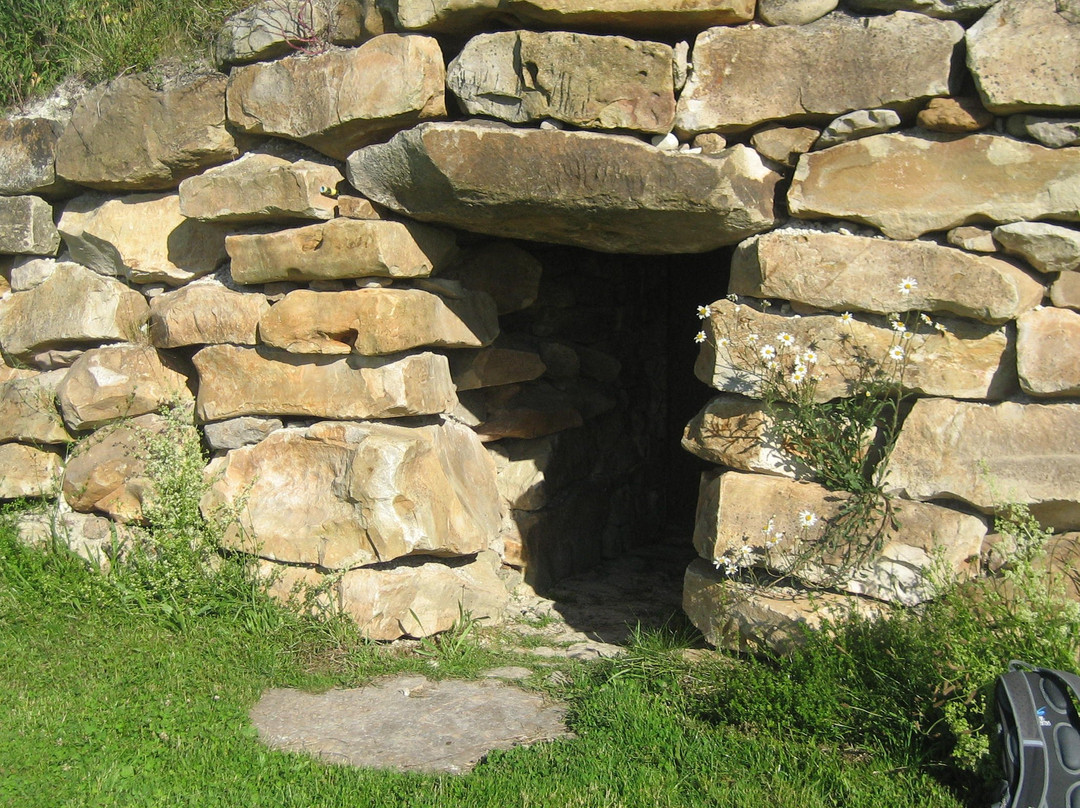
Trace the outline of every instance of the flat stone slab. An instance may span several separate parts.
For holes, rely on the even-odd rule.
[[[272,748],[309,754],[336,763],[368,768],[418,772],[460,774],[470,770],[490,751],[571,736],[564,723],[566,705],[550,702],[539,695],[496,681],[471,682],[454,680],[434,682],[422,676],[402,675],[361,688],[314,694],[288,689],[269,689],[249,713],[262,741]]]

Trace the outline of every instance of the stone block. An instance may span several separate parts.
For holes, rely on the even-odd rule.
[[[1044,308],[1026,313],[1017,320],[1017,363],[1020,385],[1025,392],[1034,396],[1075,396],[1080,394],[1080,365],[1077,361],[1077,355],[1080,350],[1080,313],[1060,308]]]
[[[60,453],[52,449],[15,443],[0,444],[0,484],[0,501],[27,498],[49,497],[54,496],[63,470],[63,460]]]
[[[60,245],[60,238],[53,220],[52,206],[40,197],[25,195],[10,197],[0,197],[0,254],[55,255]]]
[[[946,97],[942,98],[932,98],[924,109],[918,113],[917,120],[918,125],[928,130],[945,133],[967,133],[985,129],[992,125],[995,119],[993,113],[988,112],[977,98],[969,97]]]
[[[204,425],[203,432],[207,445],[214,451],[220,451],[240,448],[246,446],[256,444],[273,432],[283,427],[283,423],[280,419],[267,417],[242,416],[235,418],[211,423]]]
[[[995,227],[993,237],[1006,253],[1020,257],[1036,270],[1046,273],[1080,270],[1080,230],[1041,222],[1019,222]]]
[[[151,342],[158,348],[173,348],[185,346],[228,343],[240,345],[254,345],[257,341],[257,331],[259,320],[271,307],[265,295],[255,292],[239,292],[231,290],[219,283],[200,281],[157,296],[151,300],[149,325]]]
[[[40,194],[49,195],[66,191],[69,187],[61,180],[57,180],[55,172],[55,159],[56,145],[63,127],[60,122],[45,117],[0,118],[0,195]]]
[[[216,421],[243,415],[289,416],[343,419],[390,418],[450,412],[457,403],[446,357],[430,353],[373,357],[302,356],[270,348],[249,348],[227,345],[212,345],[202,349],[192,357],[198,374],[197,414],[201,422]]]
[[[34,373],[0,382],[0,442],[18,441],[29,444],[66,444],[73,440],[65,427],[56,403],[56,391],[66,375],[65,369],[42,373]]]
[[[438,273],[440,278],[459,281],[465,288],[488,293],[495,301],[499,316],[531,307],[537,301],[543,268],[540,262],[532,255],[512,242],[498,241],[463,251],[460,260]]]

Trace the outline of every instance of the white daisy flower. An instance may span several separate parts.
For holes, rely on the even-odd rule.
[[[799,525],[804,528],[812,527],[817,524],[818,518],[816,514],[809,510],[804,510],[799,513],[798,518]]]
[[[734,303],[738,302],[738,296],[735,294],[728,294],[726,297],[727,300]]]
[[[840,321],[845,324],[850,324],[853,320],[853,316],[850,312],[846,311],[840,315]]]
[[[777,340],[785,347],[791,348],[795,342],[794,336],[786,332],[782,332],[777,335]]]
[[[717,340],[717,346],[721,348],[725,348],[729,346],[730,343],[728,338],[722,337]]]
[[[802,383],[805,379],[806,374],[804,369],[796,368],[792,374],[790,378],[792,384],[798,385]]]
[[[770,371],[776,371],[780,369],[780,363],[776,359],[772,359],[766,362],[766,369]]]
[[[925,324],[929,326],[933,326],[934,324],[933,320],[925,313],[920,313],[919,316],[920,320]]]
[[[774,346],[770,345],[766,345],[760,349],[760,354],[763,359],[768,360],[773,360],[776,356],[776,350]]]
[[[756,333],[749,333],[746,338],[749,343],[755,343],[760,339]]]
[[[707,338],[705,331],[699,331],[694,338],[695,343],[700,344],[705,342]]]
[[[705,319],[711,316],[713,312],[710,306],[707,305],[697,306],[697,315],[699,319]]]
[[[947,333],[947,328],[941,323],[939,322],[934,324],[935,330],[942,334]]]
[[[898,290],[902,294],[906,296],[916,289],[918,285],[916,279],[912,277],[904,277],[898,286]]]
[[[817,353],[812,350],[808,350],[802,354],[802,361],[808,365],[815,363],[818,361]]]
[[[892,329],[899,333],[905,333],[907,329],[906,325],[902,322],[898,320],[894,320],[891,324]]]
[[[888,353],[890,360],[899,361],[903,359],[905,355],[904,349],[901,346],[897,345],[891,348]]]

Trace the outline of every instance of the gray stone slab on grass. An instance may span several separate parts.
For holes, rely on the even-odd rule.
[[[402,675],[362,688],[314,694],[285,689],[270,689],[250,711],[262,741],[273,748],[310,754],[332,762],[361,767],[416,772],[464,773],[470,770],[489,752],[569,736],[563,721],[567,709],[540,696],[500,682],[430,681],[421,676]]]

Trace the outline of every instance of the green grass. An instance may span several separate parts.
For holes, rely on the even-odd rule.
[[[61,0],[1,0],[0,5],[0,110],[52,89],[64,76],[78,75],[93,83],[126,72],[147,70],[163,59],[206,56],[223,20],[238,9],[251,4],[250,0]]]
[[[636,632],[626,657],[589,663],[539,661],[510,651],[521,638],[463,620],[455,631],[405,649],[364,642],[347,622],[304,618],[270,601],[236,572],[224,573],[225,593],[216,607],[201,588],[196,567],[178,585],[208,606],[177,621],[171,598],[132,597],[138,578],[121,569],[106,577],[58,549],[33,551],[18,545],[9,526],[0,526],[0,806],[573,806],[883,807],[987,805],[986,786],[995,774],[980,725],[984,698],[1004,660],[1014,655],[1061,667],[1075,666],[1078,621],[1032,588],[1013,587],[1009,596],[954,590],[922,615],[909,612],[877,625],[852,620],[811,636],[803,650],[786,658],[744,657],[698,651],[689,660],[683,650],[698,638],[677,622],[660,632]],[[246,715],[265,687],[286,686],[315,690],[356,685],[389,673],[412,671],[439,677],[470,677],[502,664],[527,664],[538,672],[527,684],[568,700],[574,738],[492,754],[466,776],[428,776],[350,769],[264,748]],[[151,574],[148,585],[165,588],[167,580]],[[166,566],[171,575],[188,564]],[[547,675],[558,668],[557,685]]]

